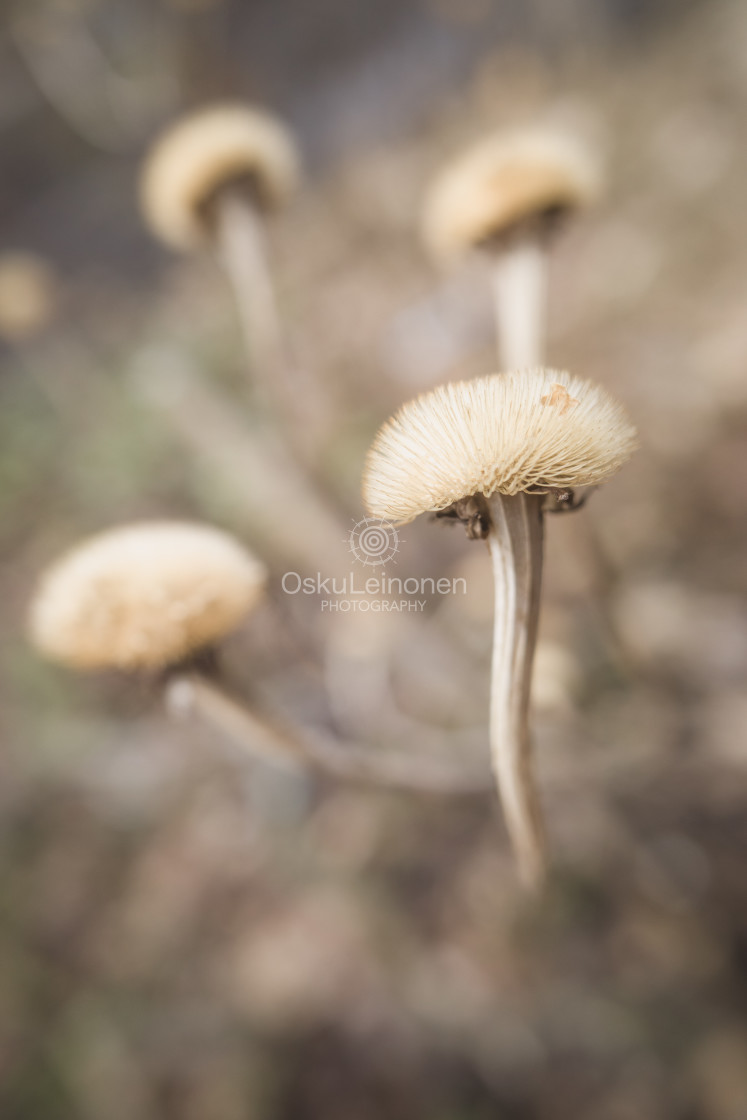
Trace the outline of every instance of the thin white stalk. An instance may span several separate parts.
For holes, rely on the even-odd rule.
[[[533,776],[528,719],[532,666],[537,634],[543,558],[543,496],[521,493],[514,496],[496,495],[490,499],[491,528],[487,539],[493,567],[495,595],[494,616],[494,641],[491,680],[490,739],[492,762],[510,839],[518,862],[520,876],[526,885],[535,888],[541,884],[547,868],[543,823]]]
[[[546,313],[547,265],[546,251],[538,234],[528,233],[512,244],[497,251],[493,265],[493,290],[499,360],[502,369],[511,370],[539,366],[543,360]]]
[[[216,234],[220,254],[232,285],[250,364],[256,373],[277,375],[284,362],[282,334],[274,290],[267,259],[262,218],[253,205],[250,198],[237,190],[225,189],[216,200]]]
[[[227,186],[216,197],[214,211],[217,248],[233,292],[254,390],[284,428],[284,436],[295,457],[311,477],[319,478],[319,439],[323,429],[320,387],[294,360],[277,303],[276,294],[268,259],[263,218],[247,192],[239,187]]]
[[[487,788],[489,774],[471,772],[462,766],[451,767],[426,759],[420,759],[391,752],[376,754],[352,745],[329,739],[308,730],[275,723],[229,695],[218,685],[197,672],[186,672],[172,678],[166,686],[165,695],[167,710],[179,717],[194,715],[255,757],[261,757],[283,765],[301,765],[335,777],[375,785],[425,792],[452,794],[475,793]]]

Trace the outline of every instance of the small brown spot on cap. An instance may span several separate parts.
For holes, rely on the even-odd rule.
[[[544,405],[557,408],[558,412],[563,415],[579,404],[578,400],[572,397],[564,386],[558,383],[553,383],[550,388],[550,393],[546,394],[541,397],[541,403]]]

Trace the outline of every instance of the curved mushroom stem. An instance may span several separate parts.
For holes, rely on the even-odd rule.
[[[274,290],[267,259],[262,218],[246,194],[234,188],[226,188],[220,192],[215,204],[216,232],[219,250],[233,289],[250,364],[257,373],[273,378],[281,371],[284,360],[282,334]]]
[[[371,784],[422,792],[450,794],[466,794],[484,791],[492,784],[488,773],[441,765],[429,760],[391,753],[375,754],[352,745],[347,745],[289,725],[281,725],[253,711],[198,672],[185,672],[171,678],[164,689],[167,709],[174,715],[194,714],[251,754],[283,765],[304,766],[339,778]]]
[[[502,368],[513,370],[541,365],[544,348],[546,309],[547,263],[546,251],[540,234],[535,231],[525,233],[510,244],[498,250],[493,262],[493,285],[498,351]]]
[[[528,887],[537,888],[547,872],[544,830],[532,770],[528,719],[532,666],[537,634],[543,553],[543,531],[542,496],[522,493],[515,496],[495,495],[489,500],[491,523],[487,539],[493,568],[495,593],[493,658],[491,677],[490,737],[492,762],[509,834],[518,861],[520,877]]]

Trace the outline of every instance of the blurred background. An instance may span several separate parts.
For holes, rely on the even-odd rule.
[[[736,0],[377,0],[160,0],[17,0],[0,12],[0,736],[0,1114],[4,1120],[241,1120],[503,1120],[743,1120],[747,1115],[747,692],[747,371],[745,364],[747,8]],[[465,576],[468,594],[429,601],[422,617],[332,618],[316,598],[282,594],[284,571],[317,572],[320,553],[300,532],[273,536],[273,517],[293,527],[294,509],[262,510],[266,480],[247,468],[246,448],[271,423],[246,378],[234,303],[213,257],[175,257],[150,240],[137,209],[138,166],[155,133],[183,110],[229,96],[254,100],[280,115],[295,132],[305,161],[305,186],[268,232],[279,298],[299,370],[293,390],[316,485],[344,529],[363,516],[358,490],[363,457],[376,427],[401,401],[448,378],[478,375],[496,368],[489,290],[478,264],[438,274],[418,242],[419,204],[428,181],[446,159],[492,128],[542,122],[574,130],[605,160],[608,190],[599,206],[567,227],[551,255],[550,363],[599,380],[626,403],[642,434],[642,451],[579,514],[548,519],[546,590],[534,690],[538,775],[558,862],[546,895],[530,901],[519,893],[495,796],[415,796],[308,778],[255,764],[203,727],[167,721],[156,681],[76,676],[41,662],[24,637],[27,604],[41,569],[84,535],[138,518],[188,516],[230,529],[272,565],[269,599],[224,649],[224,674],[234,689],[305,722],[369,745],[479,763],[485,754],[491,593],[485,549],[425,517],[404,530],[395,574]],[[330,567],[347,554],[338,538],[329,541]]]

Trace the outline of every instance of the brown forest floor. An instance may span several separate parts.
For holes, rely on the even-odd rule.
[[[225,649],[226,674],[277,707],[314,722],[352,722],[370,745],[447,752],[455,740],[472,763],[483,750],[490,626],[486,555],[455,532],[423,520],[404,531],[397,575],[465,574],[468,596],[429,606],[425,619],[333,627],[344,667],[342,714],[324,693],[323,650],[332,626],[316,599],[288,601],[281,574],[304,563],[304,541],[291,557],[248,512],[266,482],[241,473],[241,441],[256,429],[258,410],[245,385],[232,305],[215,264],[161,254],[139,229],[134,200],[138,142],[108,154],[92,146],[37,99],[2,126],[18,160],[8,193],[7,245],[49,252],[61,276],[57,319],[42,336],[4,349],[0,369],[0,735],[0,1114],[4,1120],[241,1120],[493,1120],[743,1120],[747,1115],[747,564],[747,223],[746,219],[747,9],[721,1],[662,9],[663,19],[631,37],[530,32],[502,41],[486,4],[438,5],[439,26],[455,36],[491,30],[429,89],[439,46],[404,27],[380,53],[315,91],[318,115],[328,98],[338,107],[326,132],[308,110],[312,170],[304,193],[271,231],[283,309],[307,374],[296,395],[320,478],[346,525],[362,515],[358,491],[362,458],[377,424],[402,400],[449,377],[484,373],[494,366],[489,297],[479,268],[439,277],[417,243],[417,208],[426,181],[442,160],[488,128],[540,119],[572,125],[606,153],[609,189],[601,206],[566,230],[552,257],[550,362],[600,380],[626,402],[641,431],[642,451],[581,513],[550,523],[542,640],[547,673],[535,719],[539,778],[558,859],[548,893],[538,902],[520,897],[493,797],[421,798],[307,780],[248,763],[197,727],[174,728],[159,711],[156,682],[76,678],[40,662],[22,635],[27,599],[42,566],[83,534],[151,515],[205,518],[233,530],[273,565],[269,601]],[[369,649],[390,663],[392,717],[376,722],[355,666]],[[258,92],[304,116],[268,60]],[[194,96],[219,84],[198,68],[188,39]],[[396,46],[414,52],[410,86],[398,68]],[[200,15],[199,35],[217,26],[219,4]],[[364,109],[340,110],[347,82]]]

